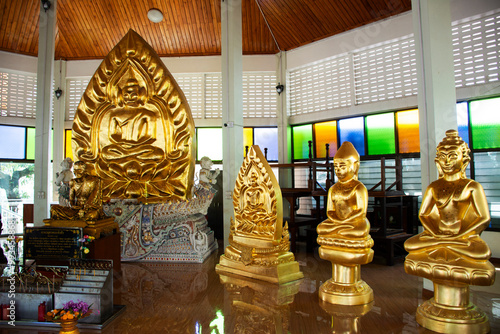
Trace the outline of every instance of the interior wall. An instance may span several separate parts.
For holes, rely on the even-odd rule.
[[[402,14],[348,31],[307,45],[287,52],[287,68],[292,69],[317,61],[327,58],[361,49],[391,40],[401,38],[413,34],[412,15],[411,11]],[[498,0],[480,0],[476,1],[464,0],[451,0],[451,16],[452,22],[469,18],[478,15],[483,15],[487,13],[498,11],[500,7]]]

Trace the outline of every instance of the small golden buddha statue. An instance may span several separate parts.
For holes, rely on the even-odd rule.
[[[290,246],[287,223],[283,227],[282,201],[281,190],[273,173],[259,147],[254,144],[250,149],[244,160],[237,177],[233,193],[234,221],[231,217],[229,244],[216,267],[217,273],[233,274],[263,281],[280,284],[297,280],[303,277],[293,253],[289,252]]]
[[[357,178],[359,167],[359,155],[353,145],[349,142],[344,142],[334,156],[334,169],[339,181],[329,188],[327,203],[327,219],[317,226],[319,253],[321,258],[332,262],[333,270],[333,277],[321,286],[319,295],[322,300],[332,304],[349,305],[362,305],[373,301],[373,290],[360,278],[360,265],[371,262],[373,258],[373,240],[369,234],[370,224],[366,217],[368,198],[368,193],[366,188]]]
[[[457,130],[448,130],[444,139],[438,146],[435,160],[440,177],[428,186],[423,197],[419,215],[424,231],[405,242],[405,248],[409,253],[405,260],[405,269],[407,273],[427,278],[434,282],[434,298],[419,306],[417,313],[417,322],[428,329],[440,332],[449,332],[486,333],[489,329],[489,324],[485,315],[473,305],[469,303],[469,285],[491,285],[494,281],[495,271],[493,266],[488,260],[491,255],[490,249],[480,237],[480,233],[487,227],[490,219],[489,208],[482,186],[476,181],[466,178],[465,171],[470,159],[468,146],[458,135]]]
[[[87,174],[86,169],[86,164],[81,161],[77,161],[74,165],[74,173],[76,177],[69,182],[69,197],[70,207],[55,205],[51,207],[51,219],[60,220],[90,220],[94,221],[105,217],[102,206],[101,189],[101,182],[98,177]]]

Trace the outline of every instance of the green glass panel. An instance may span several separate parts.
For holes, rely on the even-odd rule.
[[[223,157],[222,134],[222,128],[197,128],[197,160],[199,160],[204,156],[208,157],[214,161],[222,161]]]
[[[292,128],[293,134],[293,156],[294,160],[305,159],[309,159],[309,152],[308,141],[312,141],[313,136],[312,135],[312,124],[308,124],[306,125],[296,126]]]
[[[395,142],[395,130],[394,113],[385,113],[376,115],[366,116],[365,121],[367,140],[368,154],[371,155],[394,154],[396,149]]]
[[[27,128],[27,136],[26,155],[26,159],[30,160],[34,160],[35,158],[35,136],[36,132],[35,128]]]
[[[493,98],[484,100],[474,101],[470,103],[470,126],[472,137],[472,145],[474,149],[500,148],[500,98]]]

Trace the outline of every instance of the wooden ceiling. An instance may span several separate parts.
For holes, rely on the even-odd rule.
[[[221,0],[57,0],[57,19],[55,59],[75,60],[80,59],[103,59],[130,29],[134,29],[147,41],[160,56],[192,56],[219,55],[221,51]],[[279,50],[287,51],[330,36],[407,11],[411,9],[411,0],[242,0],[243,54],[276,54]],[[38,29],[40,22],[40,0],[0,0],[0,50],[28,55],[36,56],[38,51]],[[153,23],[148,20],[147,13],[150,8],[157,8],[164,14],[164,20],[159,23]]]

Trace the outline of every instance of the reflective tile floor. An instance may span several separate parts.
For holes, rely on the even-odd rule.
[[[429,297],[429,292],[422,288],[423,284],[420,278],[405,274],[402,259],[393,266],[385,266],[382,260],[375,259],[372,263],[362,266],[361,276],[374,290],[375,301],[370,306],[340,308],[320,303],[318,296],[318,287],[331,276],[331,264],[319,258],[317,253],[305,253],[305,245],[299,245],[296,257],[305,276],[301,281],[278,286],[236,277],[220,276],[214,270],[223,251],[222,247],[202,264],[134,263],[122,263],[122,272],[115,276],[115,304],[126,305],[126,310],[103,330],[79,330],[83,333],[125,334],[172,333],[249,333],[371,333],[434,333],[420,327],[415,320],[416,307]],[[490,319],[491,333],[500,333],[500,279],[491,287],[471,287],[471,301],[486,313]],[[57,333],[57,329],[16,328],[1,329],[1,333]]]

